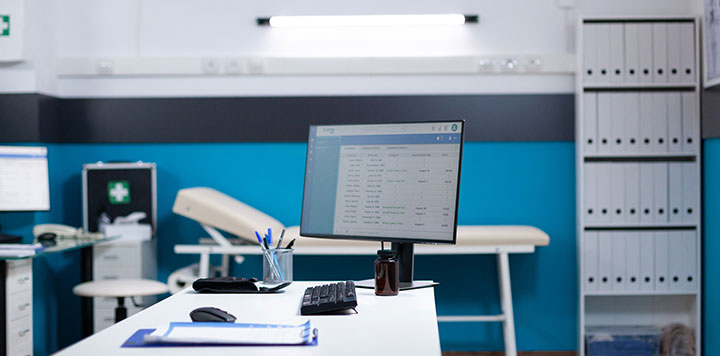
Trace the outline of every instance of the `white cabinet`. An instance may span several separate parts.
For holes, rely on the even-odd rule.
[[[3,327],[5,335],[5,349],[4,351],[6,355],[33,355],[33,347],[32,298],[32,259],[28,258],[19,260],[7,260],[4,265],[5,283],[5,318]]]
[[[578,23],[578,70],[586,73],[576,76],[577,226],[579,293],[579,355],[585,355],[585,332],[588,327],[646,325],[661,327],[673,322],[680,322],[695,330],[696,345],[701,345],[701,295],[700,276],[702,235],[700,181],[701,163],[699,105],[700,91],[698,74],[698,20],[694,18],[646,18],[583,18]],[[612,69],[610,81],[587,74],[590,67]],[[617,74],[621,57],[625,59],[624,78]],[[598,49],[607,47],[611,56],[597,53]],[[625,38],[621,40],[602,41],[607,38]]]
[[[157,279],[156,254],[155,239],[143,241],[113,241],[93,246],[93,280],[130,279]],[[118,302],[116,298],[105,298],[95,297],[93,301],[94,332],[98,332],[114,323],[115,311]],[[155,296],[126,298],[125,303],[129,316],[139,312],[145,306],[153,304],[156,300]],[[138,302],[139,306],[133,304]]]

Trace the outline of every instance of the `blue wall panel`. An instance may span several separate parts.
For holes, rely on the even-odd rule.
[[[704,166],[703,184],[704,192],[704,234],[703,257],[704,261],[703,276],[703,287],[704,355],[720,355],[720,339],[716,336],[720,335],[720,306],[717,302],[720,297],[720,258],[720,213],[720,139],[704,140],[704,150],[703,154]]]
[[[577,285],[575,239],[575,202],[574,145],[570,142],[472,142],[465,145],[461,183],[459,219],[460,224],[525,224],[538,226],[551,236],[551,246],[539,248],[535,254],[510,256],[518,344],[519,350],[574,350],[576,346]],[[196,257],[173,254],[173,244],[194,243],[205,234],[196,222],[170,213],[176,192],[185,187],[208,186],[220,190],[275,217],[288,226],[299,224],[306,144],[294,143],[186,143],[180,144],[49,144],[52,211],[41,213],[2,213],[0,219],[8,231],[30,236],[32,225],[43,222],[58,222],[78,226],[82,223],[80,174],[83,163],[118,160],[140,160],[158,163],[158,252],[159,276],[163,281],[175,269],[197,261]],[[35,320],[36,353],[42,355],[75,342],[80,336],[79,299],[71,295],[71,287],[79,282],[79,252],[40,258],[34,263],[36,315]],[[436,290],[438,314],[499,313],[497,274],[494,256],[418,256],[416,266],[416,279],[437,279],[441,284]],[[295,263],[296,279],[343,279],[370,278],[373,256],[348,257],[297,257]],[[500,324],[471,323],[449,324],[441,323],[440,330],[442,348],[450,350],[499,350],[503,348]],[[260,259],[252,257],[232,269],[236,275],[260,276]]]

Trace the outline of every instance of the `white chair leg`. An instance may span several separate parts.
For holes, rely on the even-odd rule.
[[[510,279],[509,263],[508,252],[497,253],[498,269],[498,277],[500,286],[501,308],[505,318],[503,322],[503,328],[505,348],[505,356],[516,356],[517,354],[514,321],[514,317],[512,303],[512,299]]]
[[[201,253],[200,256],[200,261],[198,275],[199,273],[199,278],[208,278],[209,274],[210,267],[209,262],[209,253]]]

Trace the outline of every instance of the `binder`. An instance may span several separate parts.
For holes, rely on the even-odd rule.
[[[597,93],[583,93],[584,108],[583,113],[583,127],[585,147],[585,152],[590,153],[596,153],[598,149],[597,134],[598,123],[597,122]]]
[[[610,163],[605,162],[596,163],[597,177],[598,181],[597,202],[599,213],[596,217],[596,222],[600,224],[607,224],[613,221],[611,213],[611,178]]]
[[[624,49],[625,53],[625,67],[624,71],[626,83],[639,83],[639,54],[638,56],[639,45],[638,30],[639,24],[633,23],[625,23],[625,45]]]
[[[681,163],[682,167],[682,206],[681,208],[683,217],[681,222],[694,224],[698,222],[700,213],[699,209],[700,181],[699,177],[698,166],[696,162],[690,162],[688,163]]]
[[[654,140],[655,133],[653,125],[654,121],[653,112],[654,112],[653,108],[654,102],[652,93],[642,92],[639,95],[639,151],[648,153],[653,151],[655,147]]]
[[[680,31],[680,50],[679,50],[681,58],[681,82],[684,83],[691,84],[696,82],[695,56],[696,51],[695,46],[695,31],[693,23],[679,23]]]
[[[680,23],[666,23],[667,33],[667,55],[668,77],[668,83],[682,83],[681,66],[681,56],[680,51],[681,47],[680,42]]]
[[[626,238],[625,232],[618,231],[612,233],[612,290],[617,291],[623,291],[627,289],[627,271],[626,262],[627,260],[626,255],[627,249],[625,236]]]
[[[629,163],[624,163],[625,167],[625,181],[626,203],[625,212],[626,210],[626,222],[631,223],[640,223],[640,163],[631,162]]]
[[[597,103],[598,131],[597,129],[598,137],[598,153],[610,153],[612,130],[610,93],[597,93]]]
[[[674,92],[667,94],[667,98],[668,110],[667,114],[668,126],[668,151],[673,152],[681,152],[683,147],[682,142],[682,116],[681,97],[681,93]]]
[[[610,39],[610,60],[612,73],[611,76],[610,81],[614,83],[621,83],[625,81],[625,75],[624,71],[625,63],[625,46],[624,42],[625,38],[624,29],[625,24],[619,23],[613,23],[609,25]]]
[[[644,224],[649,224],[655,221],[654,185],[654,168],[653,163],[640,163],[640,172],[639,176],[640,184],[640,221]]]
[[[683,231],[672,231],[668,233],[668,252],[669,256],[668,271],[668,289],[671,291],[679,291],[684,289],[683,278],[685,274],[685,269],[686,265],[684,260],[686,254],[684,236]]]
[[[599,75],[596,81],[598,83],[610,83],[610,26],[609,24],[596,24],[595,31],[596,44],[597,44],[596,52],[597,56],[596,65]]]
[[[610,189],[611,193],[612,213],[611,223],[617,224],[626,222],[626,217],[627,213],[625,210],[626,203],[625,198],[626,198],[625,191],[625,163],[610,163],[611,173],[611,185]]]
[[[654,233],[651,231],[639,231],[640,246],[640,254],[639,258],[640,262],[640,273],[641,279],[640,290],[645,291],[653,291],[655,288],[655,268]]]
[[[599,282],[597,288],[598,291],[608,291],[612,289],[611,286],[612,266],[613,262],[612,257],[612,232],[597,231],[598,251],[598,276]]]
[[[585,291],[596,291],[598,284],[597,274],[598,272],[598,249],[597,232],[593,231],[585,231],[585,238],[583,246],[584,254],[583,252],[584,268],[584,285]]]
[[[624,152],[633,153],[639,152],[639,133],[640,129],[639,106],[639,92],[628,92],[624,94],[625,114],[625,134],[624,136],[625,148]]]
[[[684,290],[693,291],[697,291],[698,287],[698,283],[697,272],[699,268],[698,263],[698,245],[699,243],[696,231],[684,231],[683,234],[685,257],[684,259],[685,263],[683,285],[684,283]]]
[[[654,138],[653,145],[653,152],[658,153],[668,152],[667,144],[668,128],[668,113],[667,94],[662,92],[654,92],[652,95],[653,101],[652,99],[653,111],[652,109]]]
[[[668,260],[669,256],[668,247],[668,231],[657,231],[654,233],[655,255],[655,291],[669,291],[668,274]]]
[[[624,141],[625,132],[625,95],[622,93],[610,93],[610,104],[611,124],[610,124],[612,133],[611,146],[610,152],[619,153],[625,152],[626,144]]]
[[[699,130],[700,132],[699,116],[697,113],[697,105],[696,94],[693,92],[685,92],[681,94],[682,96],[682,122],[683,146],[682,151],[689,153],[697,153],[700,143]]]
[[[596,34],[598,25],[594,24],[585,24],[583,27],[583,63],[584,69],[583,78],[585,83],[595,83],[599,74],[597,70],[597,50]]]
[[[638,78],[640,83],[653,83],[653,28],[651,23],[637,23],[638,45],[639,74]]]
[[[598,204],[597,200],[598,194],[598,177],[596,164],[592,163],[586,163],[584,166],[584,189],[583,193],[584,197],[584,218],[586,224],[593,224],[597,222],[598,210]]]
[[[668,193],[667,176],[667,163],[652,163],[654,172],[653,171],[654,183],[653,182],[654,190],[654,223],[664,223],[668,221],[667,214]]]
[[[626,257],[626,269],[627,291],[640,291],[642,286],[641,269],[641,257],[640,248],[641,250],[639,233],[634,231],[625,231]]]
[[[670,162],[668,165],[668,220],[672,223],[682,223],[684,216],[682,211],[683,205],[683,163],[677,162]]]
[[[653,44],[653,83],[667,83],[667,23],[657,22],[652,24]]]

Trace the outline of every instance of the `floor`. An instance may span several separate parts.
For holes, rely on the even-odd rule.
[[[505,356],[504,352],[500,351],[493,352],[471,351],[443,351],[441,356]],[[575,356],[577,352],[573,351],[519,351],[517,356]]]

